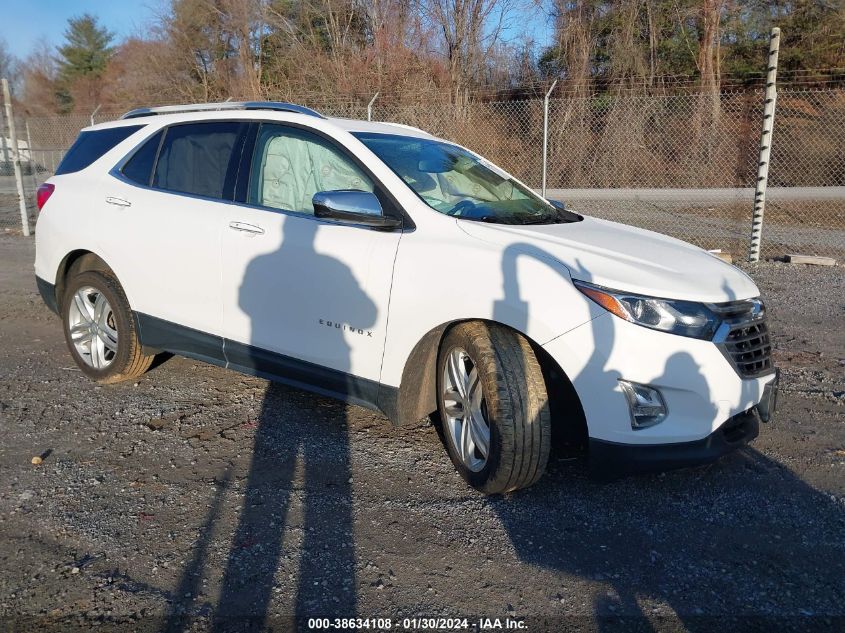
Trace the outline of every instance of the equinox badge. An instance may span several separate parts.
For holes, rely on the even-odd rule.
[[[320,324],[330,328],[334,328],[342,331],[346,331],[368,337],[373,337],[373,332],[368,330],[357,328],[347,324],[322,319],[318,319]]]

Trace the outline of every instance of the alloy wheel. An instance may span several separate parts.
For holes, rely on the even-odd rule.
[[[68,326],[71,340],[77,352],[86,364],[98,370],[106,369],[115,359],[118,347],[118,335],[114,314],[110,304],[102,292],[91,286],[83,286],[74,293],[69,310]]]
[[[443,372],[442,389],[443,404],[446,416],[445,425],[453,445],[465,467],[472,472],[480,472],[486,465],[490,450],[490,426],[486,416],[487,410],[477,368],[470,356],[464,349],[455,348],[448,355]]]

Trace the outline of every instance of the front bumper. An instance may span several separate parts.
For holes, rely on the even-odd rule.
[[[734,450],[745,445],[759,435],[759,424],[756,412],[752,410],[735,416],[727,421],[715,431],[703,439],[691,442],[643,445],[615,443],[589,438],[589,455],[591,472],[596,476],[603,477],[637,473],[660,471],[693,466],[709,463]]]
[[[716,343],[663,333],[629,323],[606,313],[542,346],[559,364],[574,386],[582,406],[591,444],[598,446],[597,452],[616,445],[638,447],[647,452],[654,446],[678,447],[683,445],[711,447],[704,452],[716,450],[718,434],[740,415],[753,410],[765,421],[770,415],[765,409],[777,378],[775,372],[754,377],[741,377]],[[658,388],[665,402],[668,414],[662,422],[649,428],[633,429],[628,404],[620,385],[620,379]],[[699,449],[685,449],[695,454]]]

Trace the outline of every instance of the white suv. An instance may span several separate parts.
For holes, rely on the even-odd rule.
[[[121,120],[86,128],[38,195],[36,276],[44,301],[61,315],[70,352],[82,370],[95,381],[108,383],[137,377],[149,367],[155,353],[164,350],[279,381],[380,410],[397,426],[438,412],[447,449],[457,469],[472,486],[491,494],[534,484],[545,470],[553,435],[588,450],[594,468],[654,469],[709,461],[757,436],[759,419],[769,419],[776,399],[777,377],[758,289],[748,276],[697,247],[656,233],[576,214],[541,198],[501,169],[466,149],[404,125],[326,118],[308,108],[284,103],[249,102],[143,109],[130,112]]]

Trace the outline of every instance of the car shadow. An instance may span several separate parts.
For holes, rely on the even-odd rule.
[[[544,479],[534,487],[507,497],[489,499],[522,562],[553,572],[559,582],[557,590],[562,603],[557,619],[551,615],[544,630],[559,630],[576,592],[581,599],[587,582],[592,596],[591,618],[599,630],[660,630],[680,624],[688,630],[740,629],[777,630],[792,623],[825,627],[822,615],[840,615],[845,593],[842,531],[845,526],[845,509],[795,476],[788,468],[747,446],[709,466],[657,475],[632,476],[606,485],[589,479],[579,463],[553,463]]]
[[[576,619],[563,617],[574,610],[566,601],[582,600],[585,582],[593,594],[586,619],[599,630],[648,631],[682,627],[690,630],[739,629],[772,630],[790,626],[824,628],[829,621],[810,616],[840,614],[845,599],[845,538],[845,507],[807,484],[783,465],[747,445],[710,465],[665,473],[616,478],[610,483],[598,481],[584,460],[563,459],[553,452],[546,476],[531,488],[486,500],[498,517],[520,561],[552,573],[558,580],[558,613],[529,622],[531,630],[557,631],[580,626]],[[655,385],[684,374],[701,400],[702,415],[712,417],[718,409],[703,371],[689,353],[678,353],[671,355]],[[580,332],[582,336],[593,336],[593,353],[581,371],[615,380],[622,376],[607,356],[613,345],[613,328],[600,327],[595,320]],[[520,255],[548,260],[548,255],[532,247],[514,245],[503,260],[504,305],[523,305],[527,324],[529,305],[521,298],[515,262]],[[568,425],[578,416],[558,411],[552,423]],[[592,276],[578,265],[577,278],[589,281]]]

